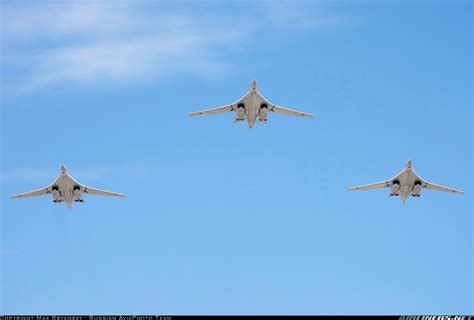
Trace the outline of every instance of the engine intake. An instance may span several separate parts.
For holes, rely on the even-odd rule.
[[[237,122],[246,120],[245,119],[245,105],[243,103],[239,103],[237,109],[236,113],[236,117],[235,121]]]
[[[74,187],[73,198],[75,202],[83,202],[82,193],[80,189],[80,187],[76,189],[76,187]]]
[[[60,202],[62,201],[60,191],[59,193],[59,188],[56,186],[55,186],[51,189],[53,189],[52,194],[53,198],[53,202],[58,203],[56,202]]]
[[[399,196],[400,192],[400,181],[398,180],[394,180],[392,183],[391,189],[390,192],[390,196]]]
[[[413,188],[412,192],[412,196],[415,197],[420,197],[421,195],[422,185],[421,181],[416,181]]]
[[[268,121],[268,115],[269,111],[268,109],[268,105],[264,103],[262,103],[260,107],[259,116],[259,121],[264,121],[264,122]]]

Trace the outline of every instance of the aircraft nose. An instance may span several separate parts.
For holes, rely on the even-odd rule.
[[[61,170],[63,171],[67,171],[67,167],[63,164],[61,166]]]

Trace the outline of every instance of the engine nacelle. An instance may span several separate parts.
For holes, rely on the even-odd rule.
[[[394,180],[396,181],[393,181],[392,186],[390,192],[390,196],[399,196],[400,192],[400,182],[398,180]]]
[[[412,191],[412,196],[415,197],[420,197],[421,195],[422,186],[420,181],[416,181]]]
[[[259,121],[264,121],[264,122],[268,121],[268,114],[269,112],[268,105],[264,103],[260,105],[259,119],[258,117]]]
[[[239,103],[236,113],[236,121],[244,121],[245,119],[245,105],[241,103],[240,105]]]
[[[53,186],[52,194],[53,198],[53,202],[61,202],[61,196],[59,191],[57,187],[55,189]]]
[[[79,202],[83,202],[82,193],[79,186],[75,186],[74,189],[73,193],[73,197],[74,201]]]

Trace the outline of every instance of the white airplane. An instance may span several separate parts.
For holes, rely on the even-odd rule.
[[[65,202],[68,207],[72,208],[73,201],[78,202],[84,202],[82,195],[85,193],[89,194],[106,196],[125,197],[127,196],[124,194],[101,190],[88,187],[78,182],[70,176],[64,163],[61,167],[61,172],[59,177],[50,185],[44,188],[25,193],[14,195],[9,198],[13,199],[52,194],[54,203]]]
[[[289,115],[310,118],[314,117],[313,115],[277,106],[270,102],[261,95],[257,88],[257,82],[254,80],[249,91],[241,98],[232,104],[212,109],[190,113],[189,116],[207,115],[214,114],[218,114],[230,112],[235,112],[236,114],[235,122],[239,122],[247,119],[248,127],[252,128],[257,119],[262,122],[268,122],[268,113],[273,112],[279,114]]]
[[[354,187],[347,189],[348,191],[376,189],[390,187],[390,196],[401,196],[403,202],[405,203],[410,195],[414,197],[420,197],[422,188],[451,193],[464,194],[464,192],[428,182],[419,177],[413,168],[413,164],[412,160],[408,160],[405,168],[398,175],[391,179],[386,181],[373,184]]]

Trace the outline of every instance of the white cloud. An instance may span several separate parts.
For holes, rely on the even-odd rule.
[[[286,32],[324,25],[339,23],[339,18],[321,14],[313,4],[306,2],[252,2],[252,7],[247,3],[200,3],[196,5],[186,2],[178,2],[173,9],[169,8],[171,3],[93,1],[95,2],[78,1],[74,2],[47,2],[12,4],[2,1],[2,82],[5,89],[29,91],[66,82],[85,83],[132,81],[143,78],[156,78],[170,73],[183,72],[203,74],[224,72],[233,66],[226,58],[226,54],[244,46],[247,41],[262,31]],[[228,10],[224,7],[232,4],[233,8]]]

